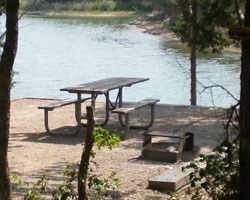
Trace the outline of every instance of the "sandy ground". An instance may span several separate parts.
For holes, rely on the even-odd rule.
[[[11,172],[15,172],[24,179],[27,184],[31,183],[40,178],[43,172],[49,173],[51,180],[50,189],[62,182],[61,170],[65,167],[66,162],[79,163],[81,157],[84,140],[85,128],[75,137],[64,135],[49,136],[45,131],[43,117],[43,110],[36,109],[39,106],[55,101],[50,99],[30,98],[22,98],[20,99],[12,100],[11,109],[11,121],[9,151],[9,163]],[[102,149],[97,152],[95,160],[99,166],[98,168],[94,167],[92,173],[105,177],[113,171],[117,172],[117,176],[122,186],[117,193],[113,194],[113,199],[168,199],[170,195],[153,190],[148,189],[148,179],[167,171],[170,173],[179,169],[184,163],[183,162],[177,163],[157,162],[141,159],[142,141],[142,135],[138,134],[141,130],[131,130],[129,136],[126,140],[120,142],[119,146],[112,150]],[[195,138],[195,145],[201,146],[201,153],[209,153],[219,142],[223,137],[222,115],[225,111],[221,109],[168,105],[158,104],[156,108],[156,119],[152,129],[171,134],[178,135],[188,131],[194,132]],[[57,129],[72,129],[75,123],[74,112],[74,105],[56,109],[50,113],[50,126],[52,130]],[[121,130],[117,119],[117,115],[112,114],[109,124],[105,128],[113,132],[119,133]],[[147,109],[134,114],[134,122],[140,123],[146,120],[149,113]],[[24,187],[15,187],[13,191],[14,199],[21,199],[25,189]],[[102,114],[103,105],[100,101],[97,105],[97,112]],[[97,116],[101,121],[103,115]]]

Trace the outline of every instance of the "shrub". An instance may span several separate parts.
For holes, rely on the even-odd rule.
[[[76,3],[72,3],[71,9],[74,11],[83,11],[85,8],[84,3],[80,2],[74,2]]]
[[[103,1],[98,1],[90,2],[86,3],[84,7],[85,7],[85,10],[92,10],[107,11],[113,11],[115,8],[116,7],[116,3],[114,1],[110,0],[101,0]]]
[[[198,182],[203,190],[214,200],[233,200],[240,199],[239,196],[239,142],[238,121],[237,106],[240,104],[235,104],[237,105],[231,107],[228,112],[228,121],[224,125],[226,136],[225,140],[214,150],[213,154],[209,155],[201,155],[199,159],[190,163],[189,165],[183,168],[184,171],[187,167],[193,169],[193,172],[190,174],[191,186],[195,187]],[[193,199],[201,199],[201,194],[198,188],[192,198]],[[201,164],[205,165],[205,167],[201,167]],[[231,141],[230,138],[235,138]],[[236,116],[233,114],[236,113]]]
[[[151,11],[153,10],[153,6],[151,1],[145,1],[137,0],[129,1],[119,0],[115,2],[117,3],[115,4],[117,4],[115,9],[118,10],[124,10],[141,11]]]
[[[191,186],[195,187],[198,182],[206,193],[215,200],[219,199],[222,200],[230,200],[237,199],[239,192],[239,166],[238,157],[239,143],[237,138],[233,143],[229,144],[224,143],[215,149],[215,154],[207,156],[201,155],[200,160],[192,162],[184,168],[191,168],[195,170],[190,174]],[[205,163],[206,167],[204,168],[200,167],[200,163]],[[195,196],[199,196],[199,192],[196,191]],[[230,156],[227,152],[231,151]]]
[[[23,0],[21,3],[20,8],[24,10],[28,9],[32,11],[50,11],[50,10],[58,12],[67,10],[80,11],[112,11],[116,10],[137,11],[152,11],[153,9],[153,3],[150,1],[144,1],[138,0],[128,1],[120,0],[116,1],[112,0],[108,0],[86,1],[47,1],[37,1],[34,5],[34,1],[28,0]]]

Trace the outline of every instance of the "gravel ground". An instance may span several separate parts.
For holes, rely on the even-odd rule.
[[[49,190],[57,186],[62,182],[61,170],[65,167],[66,163],[70,162],[75,164],[79,163],[81,156],[84,142],[85,128],[75,137],[64,135],[49,136],[44,127],[43,114],[43,110],[36,109],[39,106],[55,101],[51,99],[35,98],[21,98],[12,100],[11,109],[11,121],[9,151],[9,163],[11,172],[16,172],[28,184],[33,183],[40,178],[43,172],[47,172],[50,176],[51,180],[49,186]],[[125,140],[120,142],[119,146],[111,150],[105,149],[97,150],[97,152],[95,160],[99,167],[92,166],[93,170],[92,173],[105,177],[113,171],[117,172],[117,176],[122,186],[118,192],[109,192],[113,199],[135,200],[148,199],[169,199],[169,193],[148,189],[148,179],[166,172],[172,173],[174,171],[179,170],[182,165],[187,164],[182,162],[178,163],[157,162],[141,159],[142,141],[142,136],[139,134],[140,130],[131,130],[129,135]],[[158,104],[156,108],[156,118],[152,129],[171,134],[178,135],[188,131],[193,132],[195,136],[195,145],[201,146],[201,153],[209,153],[223,139],[222,115],[225,111],[219,108],[197,107]],[[50,113],[50,125],[51,129],[72,129],[75,123],[74,112],[74,105],[56,109]],[[115,114],[111,114],[110,122],[105,128],[113,132],[119,133],[121,130]],[[133,122],[141,123],[146,120],[149,113],[147,109],[143,109],[133,116]],[[21,186],[13,188],[13,195],[14,199],[22,199],[27,187]],[[102,112],[104,104],[101,102],[97,102],[97,112],[101,114],[97,116],[97,121],[102,119]],[[183,191],[179,199],[189,199],[190,197]]]

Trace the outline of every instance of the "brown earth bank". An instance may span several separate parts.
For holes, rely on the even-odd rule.
[[[61,172],[65,167],[67,162],[71,162],[77,168],[83,150],[84,138],[86,130],[82,128],[81,132],[75,137],[64,135],[59,135],[51,136],[45,131],[44,124],[44,115],[43,110],[36,109],[37,107],[55,101],[54,99],[34,98],[20,98],[11,101],[11,120],[8,157],[9,157],[10,172],[15,172],[26,182],[25,186],[15,186],[13,189],[13,199],[22,199],[27,190],[27,186],[41,178],[42,172],[48,172],[50,179],[48,187],[50,192],[57,187],[63,180]],[[106,177],[115,171],[122,187],[116,192],[109,192],[109,199],[133,200],[152,199],[156,199],[161,200],[170,198],[169,193],[148,189],[148,179],[167,172],[179,171],[185,162],[172,163],[151,161],[141,157],[143,137],[140,133],[142,130],[131,130],[126,140],[120,142],[118,146],[112,150],[105,149],[97,150],[95,159],[98,167],[91,164],[91,174],[95,174],[101,177]],[[156,118],[152,130],[156,130],[173,135],[179,135],[185,132],[190,132],[194,133],[195,145],[201,146],[201,153],[208,154],[216,147],[224,137],[222,122],[224,118],[226,110],[221,108],[199,107],[159,104],[156,107]],[[74,105],[68,106],[56,109],[50,113],[49,127],[53,130],[72,130],[75,124],[74,111]],[[132,123],[143,123],[148,120],[149,110],[142,109],[131,116]],[[110,121],[105,128],[108,130],[119,134],[122,130],[118,121],[117,115],[112,114]],[[97,112],[96,121],[103,120],[104,103],[98,101],[96,110]],[[184,190],[180,195],[179,199],[190,199],[190,196]]]

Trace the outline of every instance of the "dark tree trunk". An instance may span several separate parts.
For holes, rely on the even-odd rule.
[[[19,0],[7,0],[6,5],[6,39],[4,45],[0,63],[0,200],[7,200],[11,199],[10,182],[9,177],[8,162],[8,158],[7,154],[8,150],[9,130],[10,114],[10,98],[11,78],[12,70],[16,54],[17,49],[18,35],[18,16]]]
[[[191,95],[191,105],[197,105],[196,88],[196,80],[197,82],[196,73],[196,52],[197,34],[197,25],[196,27],[197,21],[197,2],[198,1],[194,0],[192,2],[192,19],[191,36],[191,55],[190,59],[191,63],[191,67],[190,71],[191,75],[191,87],[190,91]]]
[[[87,180],[89,164],[90,159],[92,151],[92,148],[94,143],[93,132],[95,124],[95,122],[93,118],[93,111],[92,107],[87,107],[87,128],[85,142],[84,150],[82,154],[81,160],[79,168],[78,179],[78,196],[79,200],[88,200],[87,189]]]
[[[250,176],[250,40],[242,40],[242,51],[241,78],[241,82],[240,105],[240,158],[239,156],[240,162],[240,194],[242,200],[249,199]],[[250,27],[250,0],[246,0],[245,20],[244,27]]]

